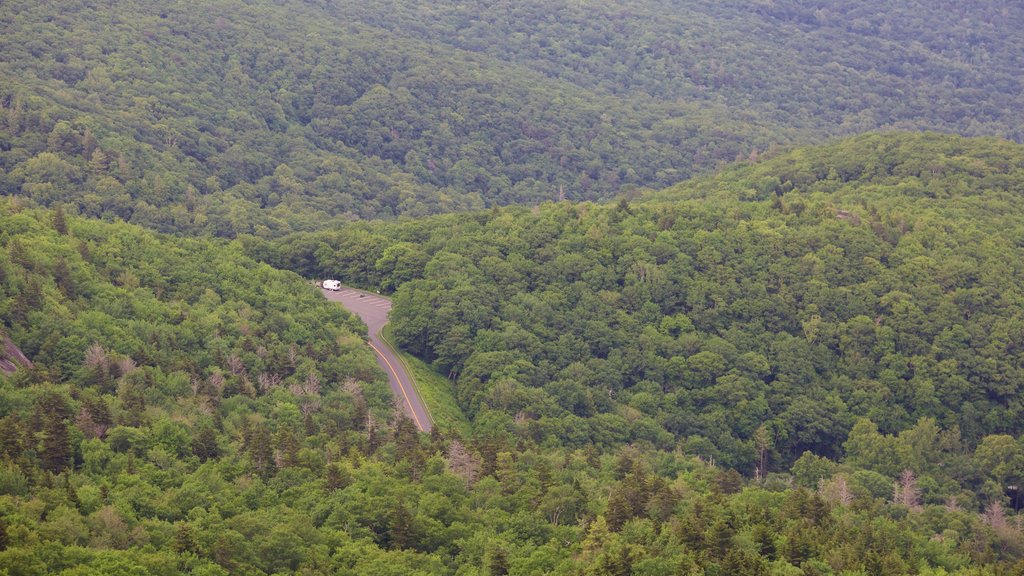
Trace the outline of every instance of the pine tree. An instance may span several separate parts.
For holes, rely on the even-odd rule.
[[[276,455],[276,464],[279,469],[295,466],[298,462],[298,453],[300,446],[295,434],[289,426],[282,426],[278,431],[275,437],[277,450]]]
[[[23,454],[26,448],[26,432],[24,426],[16,414],[13,414],[0,419],[0,455],[12,460]]]
[[[775,561],[777,554],[777,550],[773,531],[763,524],[758,524],[753,531],[752,538],[758,549],[759,554],[770,561]]]
[[[431,429],[429,434],[430,440],[431,451],[441,450],[445,439],[443,434],[438,426],[433,426]],[[2,278],[0,278],[0,283],[2,283]]]
[[[77,508],[81,508],[81,501],[79,500],[77,492],[71,482],[70,472],[62,475],[65,494],[68,502]]]
[[[104,397],[97,395],[90,395],[84,399],[83,403],[85,408],[89,413],[91,419],[100,429],[98,435],[100,437],[104,436],[107,429],[113,426],[113,418],[108,405]]]
[[[489,576],[506,576],[509,571],[509,562],[507,552],[502,546],[498,545],[491,548],[487,555],[485,563],[485,568]]]
[[[763,561],[739,549],[734,548],[727,553],[721,565],[720,573],[732,576],[759,576],[769,574],[768,570]]]
[[[0,552],[7,550],[10,542],[9,536],[7,530],[7,524],[5,520],[0,516]]]
[[[409,547],[413,542],[413,517],[407,508],[399,501],[392,509],[389,515],[388,531],[391,548],[396,549],[404,549]]]
[[[219,447],[217,443],[217,438],[215,430],[210,426],[204,424],[193,438],[191,444],[192,453],[199,458],[201,462],[206,462],[207,460],[215,458],[219,456]]]
[[[64,257],[59,257],[55,263],[53,275],[55,283],[69,301],[77,299],[77,290],[67,262]]]
[[[194,553],[198,552],[198,546],[190,526],[184,522],[179,523],[175,532],[174,550],[177,554]]]
[[[794,525],[785,532],[785,539],[781,551],[786,560],[797,567],[812,556],[814,545],[814,537],[810,530],[805,523],[799,523]]]
[[[9,258],[10,262],[22,268],[27,278],[28,272],[32,270],[34,266],[26,248],[19,238],[15,237],[8,244]]]
[[[396,454],[399,460],[408,460],[412,459],[413,455],[420,450],[420,446],[418,437],[418,433],[412,420],[403,414],[399,413],[396,424],[394,434],[394,440],[396,444]]]
[[[87,159],[91,158],[94,152],[97,148],[98,144],[90,128],[86,127],[82,139],[82,156]]]
[[[327,466],[326,475],[326,486],[331,491],[343,489],[350,485],[352,481],[352,475],[348,468],[340,463],[332,463]]]
[[[249,444],[249,451],[254,470],[261,478],[266,479],[270,478],[275,472],[275,467],[271,435],[265,423],[254,423],[250,432]]]
[[[719,559],[724,558],[733,545],[733,541],[736,531],[729,521],[723,518],[715,522],[709,530],[707,537],[707,543],[711,553],[714,557]]]
[[[605,515],[608,528],[613,531],[619,531],[625,523],[634,517],[632,508],[620,484],[619,486],[614,487],[609,496],[608,505]]]
[[[145,399],[138,385],[134,381],[126,380],[122,382],[119,391],[119,396],[125,412],[124,424],[133,427],[138,427],[142,425],[144,418],[144,413],[146,408]]]
[[[68,227],[65,212],[62,204],[59,203],[54,205],[53,210],[53,227],[58,234],[63,236],[68,234]]]
[[[44,469],[54,473],[58,473],[69,467],[71,456],[71,449],[68,428],[65,420],[54,416],[46,416],[43,421],[42,438],[41,463]]]
[[[109,163],[109,158],[105,152],[100,148],[96,148],[90,157],[89,166],[91,171],[95,174],[102,174],[107,170]]]

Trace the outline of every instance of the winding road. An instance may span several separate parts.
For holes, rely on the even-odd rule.
[[[375,351],[378,363],[388,376],[393,393],[402,405],[405,412],[422,432],[431,432],[432,422],[424,404],[412,384],[412,379],[396,352],[380,337],[381,330],[388,322],[388,316],[392,305],[390,299],[373,293],[343,286],[340,291],[332,291],[321,288],[322,293],[328,300],[342,304],[348,310],[358,315],[368,327],[370,347]]]

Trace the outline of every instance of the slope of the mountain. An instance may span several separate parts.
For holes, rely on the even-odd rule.
[[[165,232],[274,235],[323,227],[332,220],[411,215],[558,199],[601,199],[639,187],[660,187],[779,143],[812,142],[830,135],[885,127],[928,128],[971,135],[1022,136],[1020,6],[1010,3],[861,2],[856,7],[825,0],[813,3],[632,0],[625,2],[239,2],[65,2],[57,12],[48,4],[18,0],[0,5],[0,193],[23,195],[45,206],[61,200],[85,215],[123,218]]]
[[[759,115],[786,126],[821,127],[825,133],[853,133],[887,126],[948,129],[967,134],[1000,134],[1020,140],[1022,125],[1012,110],[1020,107],[1021,68],[1024,64],[1024,39],[1014,33],[1024,22],[1024,9],[1007,2],[973,3],[915,0],[844,2],[837,0],[748,2],[743,0],[647,0],[568,2],[528,1],[511,3],[492,0],[416,2],[397,0],[371,4],[347,0],[338,2],[339,9],[400,36],[438,42],[512,62],[584,87],[616,94],[644,94],[663,100],[723,101],[732,108],[755,109]],[[995,106],[981,111],[972,102],[992,96]],[[980,96],[995,87],[1001,95]]]
[[[661,446],[681,445],[730,465],[753,472],[760,443],[767,442],[774,465],[789,465],[806,451],[837,458],[850,457],[849,437],[860,419],[894,435],[930,418],[972,447],[991,433],[1024,433],[1019,397],[1024,358],[1018,344],[1024,312],[1024,208],[1024,147],[1004,141],[923,134],[866,135],[820,148],[802,149],[635,201],[605,206],[563,203],[388,224],[357,224],[280,242],[269,259],[282,263],[291,261],[365,285],[397,289],[392,321],[397,342],[452,376],[457,396],[469,415],[514,418],[519,432],[533,438],[579,445],[648,442]]]
[[[436,427],[428,439],[403,417],[385,418],[387,393],[351,319],[296,275],[271,269],[242,255],[243,244],[162,237],[125,223],[110,224],[0,201],[0,321],[36,363],[0,379],[0,571],[15,576],[44,573],[121,575],[232,574],[450,575],[483,574],[905,574],[974,576],[1018,573],[1024,556],[1024,538],[1016,522],[1024,449],[1017,435],[1019,248],[997,244],[1015,232],[991,228],[1018,189],[1021,147],[998,142],[886,135],[841,143],[834,149],[801,151],[723,174],[715,201],[671,199],[606,206],[557,204],[352,227],[271,245],[247,237],[245,246],[266,255],[301,257],[357,281],[397,286],[395,337],[452,374],[459,399],[475,416],[465,438]],[[810,156],[837,168],[837,151],[865,159],[858,176],[788,192],[771,200],[735,196],[745,181],[783,164],[817,173]],[[950,163],[925,189],[949,191],[932,198],[890,176],[927,157]],[[892,199],[878,217],[895,214],[902,198],[916,202],[904,220],[875,229],[870,198]],[[839,217],[831,197],[845,186],[851,203],[860,189],[869,202]],[[900,160],[870,177],[867,165],[892,153]],[[722,463],[757,473],[746,480]]]

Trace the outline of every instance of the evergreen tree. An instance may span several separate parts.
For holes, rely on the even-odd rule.
[[[252,465],[255,472],[262,478],[267,479],[274,475],[275,471],[275,466],[272,441],[271,435],[265,423],[261,422],[252,424],[248,448]]]
[[[179,554],[192,553],[197,553],[199,549],[191,527],[187,522],[180,522],[175,530],[174,545],[174,551]]]
[[[13,414],[0,418],[0,454],[8,459],[12,460],[23,455],[26,445],[26,431],[24,426],[17,414]]]
[[[299,442],[293,430],[287,426],[282,426],[278,431],[275,438],[276,442],[277,454],[276,463],[278,468],[285,468],[295,466],[298,461]]]
[[[68,300],[73,300],[77,298],[77,292],[74,281],[68,263],[64,257],[58,257],[54,267],[53,278],[56,285],[62,292]]]
[[[121,401],[124,412],[124,424],[130,426],[137,427],[141,426],[144,420],[144,414],[146,407],[146,402],[137,380],[124,378],[119,386],[118,395]]]
[[[41,464],[43,469],[55,473],[61,472],[70,465],[71,457],[70,437],[66,420],[58,417],[47,415],[43,420],[41,448]]]
[[[62,204],[58,203],[53,206],[53,218],[52,216],[54,230],[60,235],[64,236],[68,234],[68,226],[64,209]]]
[[[199,429],[198,433],[194,435],[191,444],[191,449],[194,455],[198,457],[202,463],[210,459],[217,458],[220,454],[216,432],[210,425],[202,425]]]
[[[9,241],[8,248],[10,261],[14,264],[17,265],[26,270],[30,270],[33,264],[23,243],[20,238],[16,237]]]
[[[404,549],[412,546],[414,537],[414,518],[405,505],[398,501],[392,508],[388,516],[388,538],[390,543],[390,547],[394,549]]]
[[[509,572],[509,566],[508,555],[505,549],[500,545],[494,545],[488,552],[485,564],[485,570],[489,576],[506,576]]]
[[[10,540],[7,529],[7,524],[4,518],[0,517],[0,552],[7,550],[10,543]]]
[[[326,487],[331,491],[344,489],[352,483],[352,475],[347,466],[337,462],[328,465],[326,469]]]

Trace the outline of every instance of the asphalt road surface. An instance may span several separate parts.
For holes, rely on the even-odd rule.
[[[391,300],[377,294],[342,286],[341,291],[320,290],[328,300],[340,303],[350,311],[358,315],[368,327],[370,345],[376,353],[378,363],[388,376],[393,393],[402,405],[405,412],[422,432],[429,432],[433,426],[424,405],[412,384],[412,380],[394,350],[380,338],[380,332],[384,325],[388,323],[388,317],[391,307]]]

